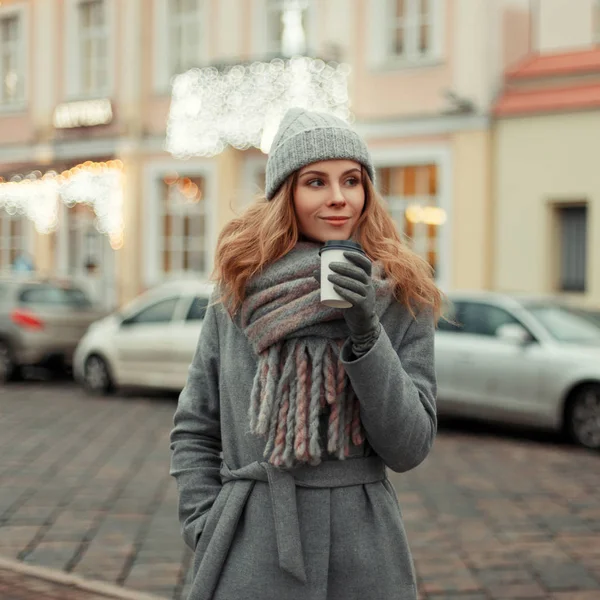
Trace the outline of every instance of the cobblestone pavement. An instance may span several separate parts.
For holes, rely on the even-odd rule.
[[[176,397],[144,397],[130,393],[106,399],[89,398],[73,383],[27,382],[0,388],[0,555],[30,565],[41,565],[79,576],[177,600],[186,596],[191,556],[182,543],[176,518],[176,487],[168,474],[168,438]],[[415,561],[422,600],[515,600],[519,599],[600,600],[600,456],[572,447],[551,436],[455,425],[441,429],[432,455],[419,468],[405,475],[390,475],[398,492]],[[1,598],[54,598],[16,592]],[[20,575],[21,587],[27,584]]]

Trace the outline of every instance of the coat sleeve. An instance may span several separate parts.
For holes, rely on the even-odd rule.
[[[176,478],[179,495],[179,516],[184,540],[190,548],[195,549],[197,541],[202,531],[209,512],[222,487],[220,472],[222,446],[221,441],[219,381],[219,342],[217,320],[217,308],[212,304],[207,310],[197,348],[189,370],[187,382],[179,398],[174,417],[174,426],[170,437],[172,454],[170,474]]]
[[[430,311],[422,311],[415,320],[412,316],[408,327],[402,325],[401,312],[405,312],[397,302],[387,310],[392,312],[388,319],[383,319],[380,334],[373,347],[358,359],[352,354],[350,342],[346,341],[341,354],[342,362],[360,403],[360,414],[369,444],[381,457],[389,468],[397,472],[405,472],[418,466],[427,456],[433,444],[437,429],[436,402],[437,387],[434,364],[434,343],[435,323]]]

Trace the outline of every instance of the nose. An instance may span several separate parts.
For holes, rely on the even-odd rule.
[[[328,199],[327,205],[332,206],[342,206],[346,204],[346,201],[344,196],[343,191],[339,184],[335,183],[331,187],[331,193]]]

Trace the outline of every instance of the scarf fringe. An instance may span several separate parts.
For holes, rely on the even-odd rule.
[[[266,438],[264,456],[273,465],[288,468],[302,464],[320,464],[323,454],[320,436],[320,418],[326,407],[330,408],[326,442],[326,451],[341,461],[349,455],[351,444],[358,446],[364,442],[364,434],[360,418],[360,409],[358,401],[340,360],[340,344],[332,340],[325,345],[312,346],[301,339],[292,339],[272,346],[260,354],[250,403],[249,416],[251,431]]]

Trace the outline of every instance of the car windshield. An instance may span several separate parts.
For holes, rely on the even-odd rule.
[[[43,284],[26,287],[21,291],[20,298],[21,303],[29,304],[64,305],[82,307],[89,307],[91,302],[82,290],[74,287],[62,287],[49,284]]]
[[[600,324],[594,322],[592,317],[586,315],[584,309],[571,309],[568,307],[552,304],[534,304],[527,307],[530,311],[552,336],[556,339],[563,342],[600,342]]]

